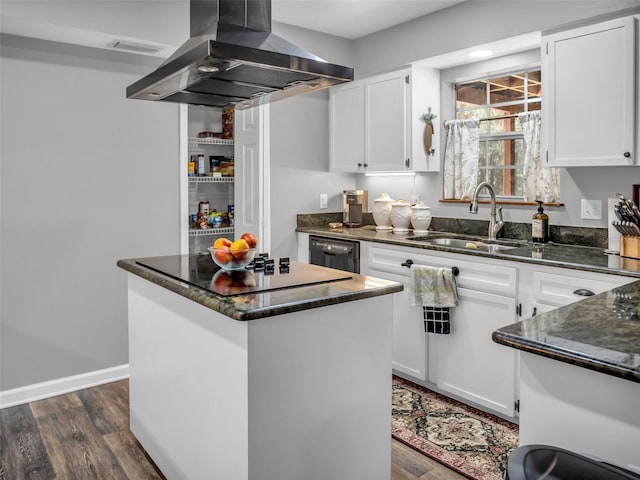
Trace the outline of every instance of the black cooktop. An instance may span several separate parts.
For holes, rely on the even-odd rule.
[[[209,254],[185,254],[137,259],[136,263],[168,276],[222,296],[230,296],[271,291],[346,280],[353,277],[353,273],[299,262],[289,262],[283,258],[279,260],[264,258],[267,262],[267,268],[270,264],[276,268],[266,270],[249,268],[244,270],[226,272],[216,265]]]

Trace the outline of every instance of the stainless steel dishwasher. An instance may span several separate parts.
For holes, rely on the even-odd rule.
[[[351,272],[356,273],[360,273],[360,242],[354,241],[333,239],[310,235],[309,240],[309,263]]]

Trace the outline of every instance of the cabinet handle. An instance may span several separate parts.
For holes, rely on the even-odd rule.
[[[627,151],[628,152],[624,152],[623,156],[626,158],[630,158],[631,157],[631,153]]]
[[[405,162],[405,165],[407,169],[410,168],[410,158],[407,158]]]
[[[359,167],[362,167],[363,165],[363,164],[359,162],[358,164],[357,162],[357,166]]]
[[[596,294],[594,292],[587,289],[578,289],[573,292],[574,295],[583,296],[592,296]]]
[[[368,167],[368,163],[364,163],[363,165],[365,168]]]
[[[537,314],[537,307],[533,307],[532,314],[532,316],[536,316]]]

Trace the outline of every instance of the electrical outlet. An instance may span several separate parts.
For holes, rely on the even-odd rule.
[[[328,207],[328,196],[326,193],[322,193],[321,195],[320,193],[320,208],[323,209],[327,209]]]
[[[411,197],[411,204],[417,204],[420,200],[420,195],[412,194]]]
[[[581,199],[581,219],[587,219],[600,220],[602,217],[602,200],[595,200]]]

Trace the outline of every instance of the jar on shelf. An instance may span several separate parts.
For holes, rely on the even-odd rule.
[[[402,199],[400,199],[392,205],[391,213],[390,217],[393,228],[393,233],[408,233],[411,220],[411,205]]]
[[[210,211],[210,202],[205,200],[199,202],[198,206],[199,208],[198,213],[202,215],[203,216],[207,216],[208,218]]]
[[[391,218],[392,205],[395,201],[386,193],[382,193],[378,198],[374,200],[373,217],[376,224],[376,231],[391,231],[393,227],[391,225]]]
[[[430,225],[431,221],[431,216],[430,207],[426,206],[422,201],[418,201],[416,204],[411,207],[411,224],[415,233],[421,234],[428,233],[428,229]]]

